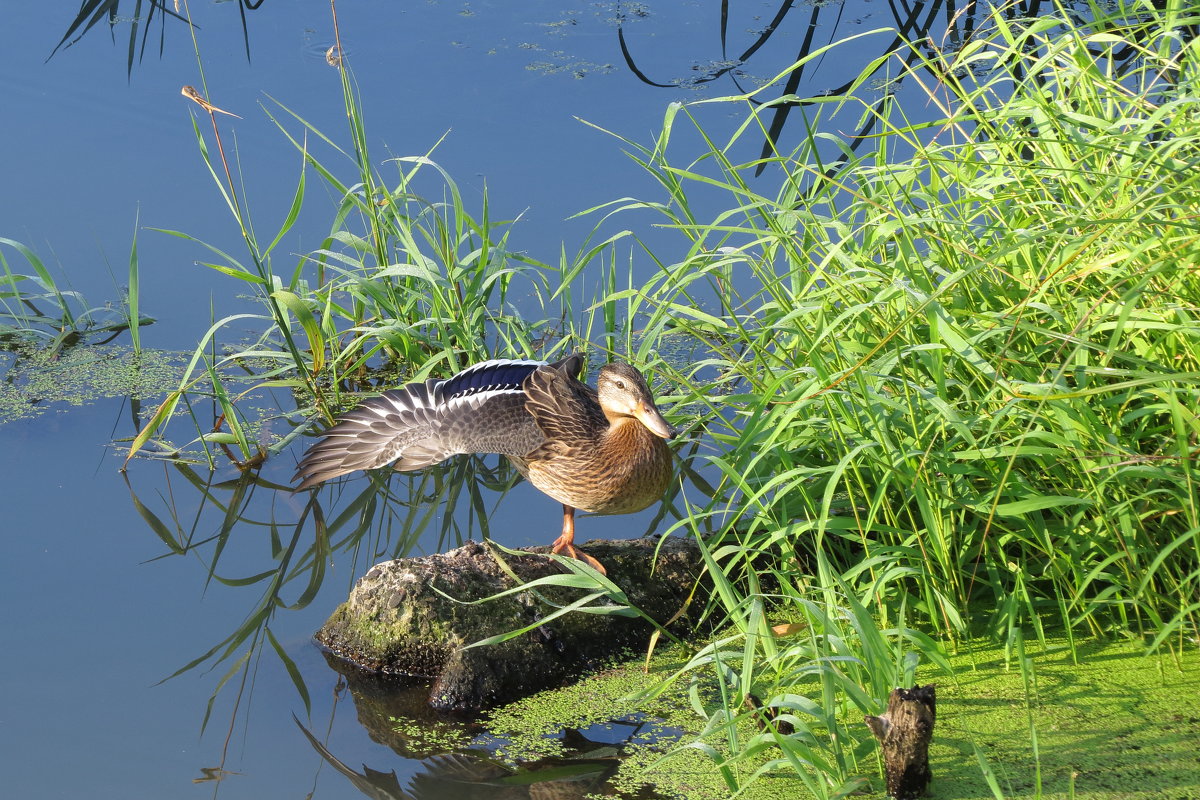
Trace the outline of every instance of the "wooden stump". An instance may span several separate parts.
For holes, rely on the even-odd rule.
[[[891,692],[886,712],[881,716],[866,716],[864,720],[880,744],[884,759],[888,796],[901,800],[909,800],[923,796],[926,792],[931,778],[928,762],[928,750],[932,737],[935,720],[935,684],[910,689],[898,688]]]

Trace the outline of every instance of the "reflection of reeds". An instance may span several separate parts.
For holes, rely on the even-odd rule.
[[[131,74],[134,63],[143,57],[150,37],[151,27],[157,18],[159,33],[159,51],[165,46],[164,32],[167,17],[171,17],[185,24],[191,24],[186,10],[181,13],[180,0],[174,0],[169,4],[164,0],[136,0],[122,4],[122,0],[82,0],[78,11],[49,57],[53,57],[60,49],[70,48],[100,22],[105,21],[112,32],[119,23],[127,24],[129,28],[127,51],[127,73]],[[257,9],[264,0],[237,0],[247,60],[250,56],[247,11]],[[131,13],[122,13],[122,5],[127,11],[132,4]]]
[[[192,554],[199,557],[209,583],[233,590],[257,589],[257,594],[239,625],[219,642],[177,670],[171,678],[194,669],[226,665],[230,671],[214,687],[214,700],[229,679],[252,664],[267,644],[281,660],[307,707],[308,691],[298,669],[270,632],[277,612],[306,608],[323,586],[331,559],[343,565],[343,575],[354,577],[376,562],[406,556],[419,547],[442,550],[461,545],[471,534],[487,535],[487,513],[507,492],[517,477],[513,470],[495,470],[479,458],[466,458],[414,474],[395,474],[385,479],[334,482],[327,491],[298,496],[252,471],[221,482],[181,462],[167,466],[165,488],[155,485],[155,500],[142,500],[136,488],[136,479],[126,476],[132,503],[148,527],[167,549],[162,557]],[[267,561],[248,566],[246,554],[257,539],[264,542]]]
[[[942,81],[941,66],[975,38],[995,35],[994,21],[1005,20],[1009,25],[1062,13],[1067,24],[1101,33],[1110,28],[1137,30],[1136,10],[1127,19],[1119,8],[1111,18],[1095,8],[1085,15],[1042,0],[1013,0],[993,9],[973,2],[961,6],[943,1],[888,4],[892,19],[868,33],[840,38],[840,26],[859,22],[846,20],[848,2],[809,2],[807,18],[797,23],[804,33],[791,65],[784,70],[767,69],[774,77],[757,85],[748,85],[744,72],[769,41],[789,31],[788,18],[799,13],[800,4],[782,0],[772,20],[752,31],[747,45],[735,56],[728,50],[744,24],[723,0],[716,32],[720,54],[710,67],[681,80],[652,79],[640,66],[626,31],[628,20],[623,12],[617,15],[618,46],[627,67],[642,83],[661,88],[704,85],[726,77],[751,104],[771,107],[756,172],[760,175],[771,157],[780,150],[783,131],[796,110],[819,105],[829,98],[839,98],[855,92],[864,101],[867,85],[876,89],[870,110],[857,124],[857,129],[842,136],[852,153],[872,141],[881,116],[906,79]],[[822,83],[813,75],[831,54],[845,53],[847,41],[880,34],[882,44],[862,54],[843,81]],[[1135,68],[1140,56],[1140,42],[1105,52],[1105,57],[1117,72]],[[1188,39],[1196,37],[1197,25],[1185,21],[1175,29]],[[1019,56],[1008,61],[1013,73],[1020,77],[1024,64]],[[688,53],[680,59],[695,62],[698,54]],[[909,74],[927,68],[928,74],[918,78]],[[806,121],[797,136],[807,136]]]
[[[907,69],[921,61],[920,51],[909,43],[925,41],[934,31],[948,5],[942,1],[907,4],[889,4],[893,17],[889,29],[871,31],[884,35],[886,43],[874,50],[861,67],[849,69],[850,77],[841,83],[815,86],[811,74],[831,52],[845,50],[847,42],[859,37],[838,40],[838,28],[845,20],[846,3],[810,3],[806,20],[801,22],[804,33],[792,64],[770,80],[755,86],[746,86],[742,71],[761,49],[782,30],[786,30],[785,21],[799,6],[793,2],[784,0],[768,23],[755,31],[748,45],[736,57],[728,52],[730,40],[738,31],[734,26],[739,24],[723,2],[717,31],[720,44],[720,56],[714,67],[688,79],[688,85],[701,85],[728,77],[739,92],[755,105],[769,104],[771,111],[760,156],[766,160],[775,152],[788,119],[795,109],[818,104],[820,98],[841,97],[869,83],[873,77],[887,71],[893,58],[899,59]],[[674,88],[680,83],[651,80],[639,66],[626,37],[624,19],[618,17],[618,43],[627,67],[640,81],[656,87]],[[943,38],[969,38],[976,25],[976,6],[970,3],[950,20]],[[878,124],[876,115],[868,115],[857,132],[847,137],[851,150],[856,151]],[[889,93],[875,101],[877,112],[886,103]],[[779,87],[775,97],[766,98],[767,91]],[[756,174],[765,169],[765,162],[757,167]],[[802,90],[808,80],[808,90]]]

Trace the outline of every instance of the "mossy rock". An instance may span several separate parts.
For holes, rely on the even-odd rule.
[[[383,562],[372,567],[316,635],[317,640],[339,656],[364,669],[380,673],[432,680],[429,703],[438,710],[473,711],[512,701],[547,688],[559,686],[599,666],[616,653],[644,646],[654,627],[640,617],[618,614],[568,613],[506,641],[467,649],[470,644],[512,631],[521,630],[585,595],[586,590],[547,585],[474,604],[517,585],[510,573],[525,583],[567,571],[538,547],[517,555],[469,541],[464,547],[442,554]],[[681,613],[702,571],[696,543],[686,539],[591,541],[585,549],[607,567],[609,579],[623,590],[630,602],[659,623],[690,630],[691,622]],[[608,605],[618,608],[612,601],[594,600],[587,605]]]

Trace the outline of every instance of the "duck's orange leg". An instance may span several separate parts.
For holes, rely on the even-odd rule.
[[[563,551],[570,557],[584,561],[602,574],[606,574],[605,568],[593,557],[574,547],[574,518],[575,508],[563,503],[564,516],[562,533],[552,545],[552,552],[557,554]]]

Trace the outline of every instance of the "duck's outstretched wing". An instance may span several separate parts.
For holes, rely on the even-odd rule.
[[[450,378],[411,384],[367,400],[340,418],[300,460],[294,480],[300,480],[298,491],[351,471],[379,468],[393,462],[396,470],[414,470],[440,462],[452,455],[466,453],[498,453],[522,457],[542,443],[544,436],[526,408],[526,396],[522,386],[528,376],[546,364],[539,361],[493,360],[476,364]]]

